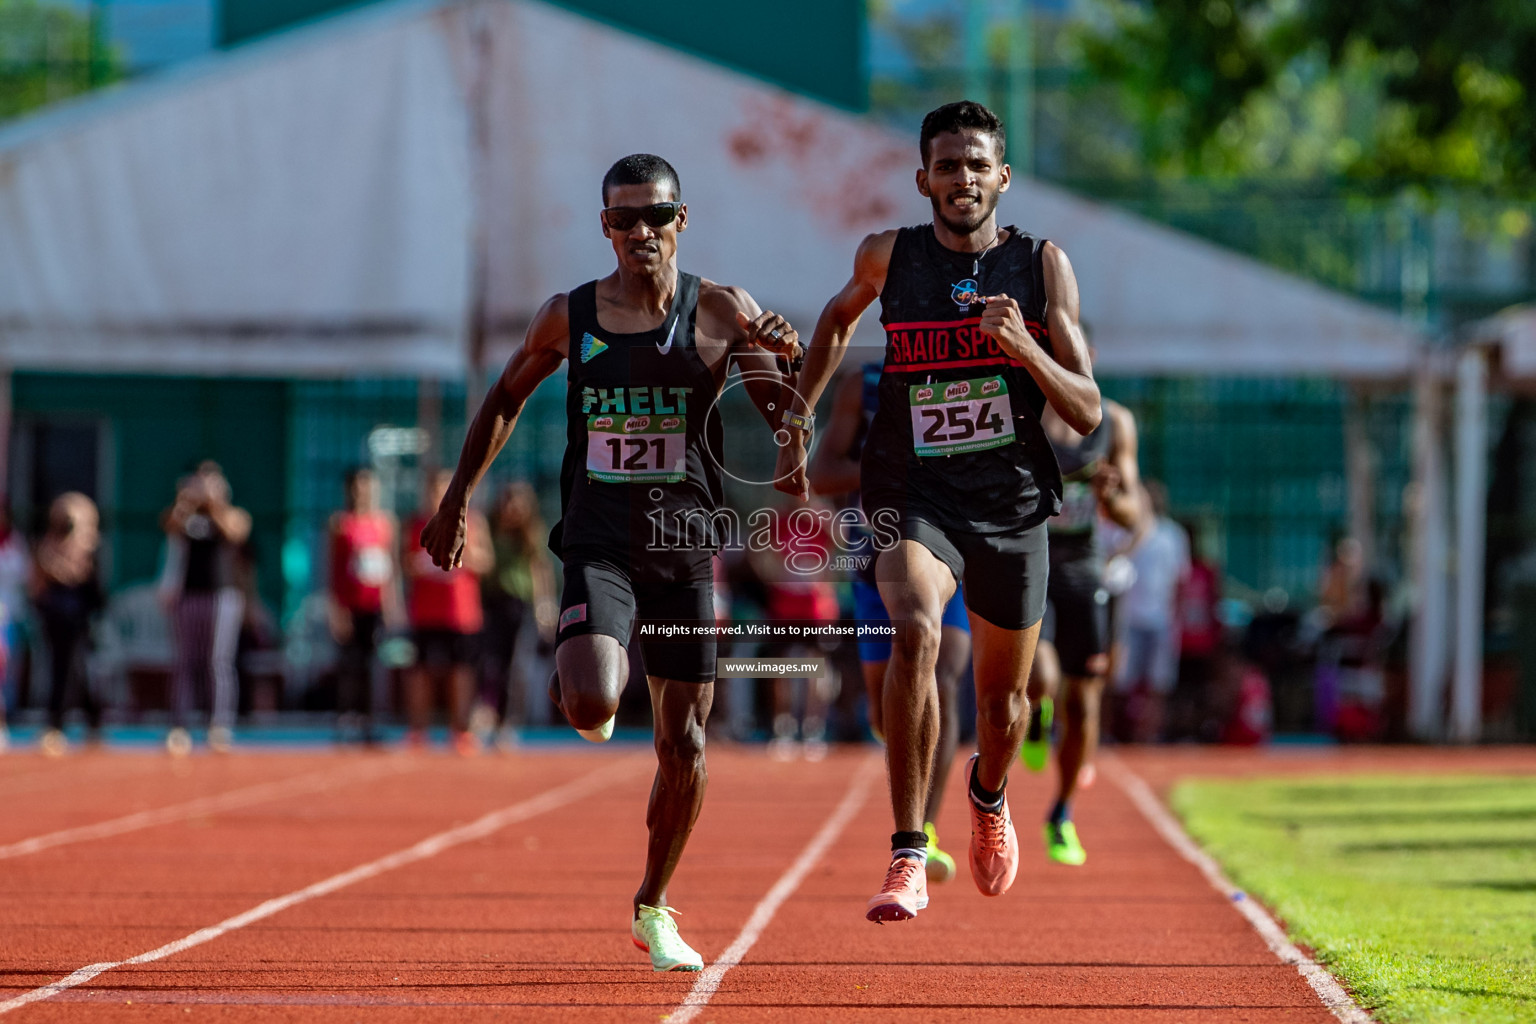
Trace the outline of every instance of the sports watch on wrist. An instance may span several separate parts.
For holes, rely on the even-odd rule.
[[[781,419],[781,426],[800,430],[807,434],[814,431],[815,414],[803,415],[786,409]]]

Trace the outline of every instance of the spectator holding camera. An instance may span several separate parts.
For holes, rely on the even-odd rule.
[[[211,712],[208,745],[218,753],[231,749],[238,694],[235,661],[245,601],[236,576],[237,553],[251,534],[251,516],[232,504],[229,484],[217,462],[206,461],[180,483],[174,505],[164,514],[163,524],[168,540],[168,555],[160,589],[171,616],[176,649],[176,661],[172,682],[172,727],[166,741],[168,752],[181,757],[192,748],[187,724],[197,693],[210,694]]]

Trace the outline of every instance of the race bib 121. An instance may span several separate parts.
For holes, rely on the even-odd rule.
[[[686,418],[678,415],[642,415],[630,416],[605,414],[588,417],[587,473],[589,478],[608,483],[675,483],[684,480],[686,469]]]

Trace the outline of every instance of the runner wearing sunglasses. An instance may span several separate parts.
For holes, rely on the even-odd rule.
[[[713,515],[722,506],[722,424],[714,406],[733,360],[754,403],[775,428],[782,376],[778,356],[799,357],[798,333],[779,315],[761,310],[746,291],[678,271],[676,245],[688,219],[676,171],[661,157],[639,154],[617,161],[604,178],[601,229],[612,245],[618,266],[612,274],[552,297],[538,311],[521,346],[490,390],[469,429],[452,483],[421,539],[437,566],[450,569],[462,558],[467,511],[473,491],[512,432],[527,399],[544,379],[566,364],[568,439],[561,475],[562,519],[551,532],[551,548],[564,562],[564,587],[557,627],[556,674],[550,690],[572,726],[597,743],[608,739],[629,668],[626,651],[634,619],[714,626],[711,557],[719,545]],[[716,644],[712,635],[641,643],[653,709],[658,765],[647,814],[650,837],[643,880],[633,902],[632,939],[648,953],[655,971],[698,971],[703,961],[678,935],[666,891],[702,804],[706,784],[704,724],[712,702]]]
[[[876,585],[897,631],[884,688],[883,719],[895,830],[885,882],[865,910],[875,922],[908,920],[927,904],[923,813],[938,735],[936,668],[944,606],[962,580],[972,637],[979,751],[966,766],[972,827],[969,861],[973,880],[986,896],[1009,889],[1018,869],[1018,845],[1003,789],[1029,720],[1026,686],[1044,611],[1048,568],[1045,521],[1061,507],[1062,478],[1040,418],[1047,403],[1081,436],[1100,423],[1100,398],[1078,321],[1078,293],[1070,262],[1056,246],[998,223],[995,209],[1010,180],[1002,123],[982,105],[963,101],[930,111],[922,124],[917,186],[933,207],[932,224],[871,235],[859,246],[852,278],[823,310],[788,417],[808,414],[830,378],[863,311],[879,297],[886,342],[877,408],[861,456],[861,486],[865,515],[893,520],[900,539],[876,559]],[[796,494],[805,491],[805,431],[788,422],[789,443],[780,449],[778,487]]]

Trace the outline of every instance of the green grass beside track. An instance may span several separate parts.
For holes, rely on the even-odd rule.
[[[1257,896],[1281,918],[1295,940],[1311,949],[1379,1020],[1394,1022],[1536,1022],[1536,777],[1450,775],[1318,777],[1233,781],[1192,780],[1177,787],[1171,801],[1193,837],[1220,862],[1234,883]]]

